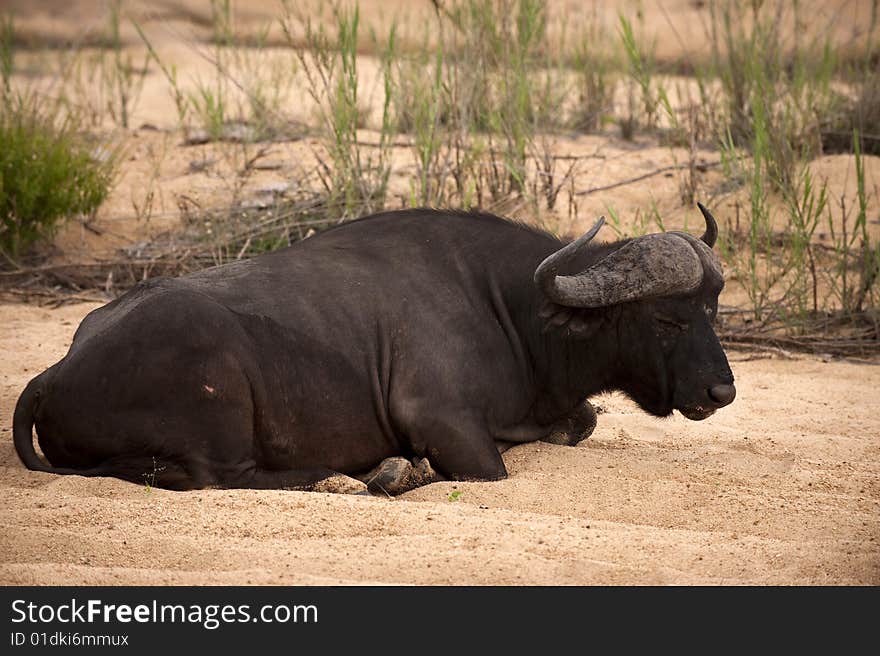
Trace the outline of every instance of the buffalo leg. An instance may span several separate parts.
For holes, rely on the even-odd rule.
[[[497,480],[506,478],[507,472],[482,412],[475,414],[467,399],[444,400],[428,393],[419,394],[414,390],[408,390],[408,394],[391,400],[392,419],[413,453],[419,456],[429,458],[432,468],[449,480]]]
[[[574,446],[591,435],[597,424],[597,413],[591,402],[584,402],[571,416],[555,425],[553,431],[541,441],[559,445]]]
[[[427,458],[414,458],[412,462],[402,457],[394,457],[383,460],[376,468],[356,477],[364,482],[371,492],[380,494],[397,495],[430,483],[443,480],[443,477],[436,473],[431,466]]]
[[[425,442],[427,447],[425,454],[430,458],[431,463],[438,472],[453,480],[499,480],[507,477],[507,471],[493,439],[489,434],[485,425],[480,422],[467,422],[457,426],[444,426],[440,423],[432,426]]]
[[[293,470],[265,470],[257,469],[239,484],[228,487],[251,489],[276,489],[368,495],[366,483],[337,472],[327,469]]]

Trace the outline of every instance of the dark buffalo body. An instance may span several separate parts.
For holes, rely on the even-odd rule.
[[[172,488],[233,487],[303,488],[334,473],[358,474],[393,456],[428,457],[436,472],[455,479],[497,479],[507,475],[498,446],[543,439],[581,407],[588,395],[620,388],[653,415],[664,416],[676,409],[697,420],[733,399],[732,375],[711,324],[722,282],[702,252],[682,235],[674,238],[703,257],[699,276],[672,289],[658,286],[581,302],[567,298],[581,287],[622,285],[601,268],[616,258],[630,268],[645,269],[625,256],[642,257],[638,240],[569,246],[546,233],[486,214],[412,210],[385,213],[344,224],[282,250],[175,279],[150,279],[83,319],[66,357],[29,383],[17,405],[14,430],[17,452],[29,468],[46,471],[110,476]],[[50,467],[35,454],[32,426]],[[577,278],[576,273],[593,271],[599,279]],[[543,261],[557,257],[535,275]]]

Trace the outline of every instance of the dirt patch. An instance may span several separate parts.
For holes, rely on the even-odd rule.
[[[618,394],[595,399],[606,409],[593,436],[580,446],[524,445],[504,455],[510,478],[492,483],[435,483],[393,500],[279,491],[206,491],[175,493],[103,478],[62,477],[29,472],[19,463],[12,446],[11,421],[15,399],[29,379],[64,355],[80,319],[96,305],[76,305],[53,310],[24,305],[0,304],[0,549],[0,584],[334,584],[339,583],[458,584],[880,584],[880,422],[872,396],[880,384],[880,366],[808,359],[780,360],[731,355],[739,395],[735,403],[704,422],[691,422],[678,415],[666,420],[651,419]]]

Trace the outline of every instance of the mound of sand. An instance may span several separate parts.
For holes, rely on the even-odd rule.
[[[878,366],[806,359],[780,360],[731,355],[739,395],[735,403],[704,422],[650,418],[618,395],[595,399],[604,409],[594,436],[577,448],[538,444],[516,447],[504,455],[510,478],[492,483],[436,483],[392,500],[280,491],[205,491],[174,493],[109,479],[56,476],[25,471],[13,451],[10,427],[14,402],[28,379],[64,355],[78,322],[94,305],[70,306],[55,310],[0,304],[0,534],[0,584],[295,584],[372,583],[421,584],[880,584],[880,421],[874,396],[880,383]]]

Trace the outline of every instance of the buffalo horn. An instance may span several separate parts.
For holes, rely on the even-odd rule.
[[[631,240],[596,263],[576,275],[558,275],[559,269],[576,255],[578,251],[594,237],[603,223],[603,218],[584,236],[547,257],[535,271],[534,280],[547,297],[556,304],[572,307],[602,307],[644,298],[688,293],[699,287],[708,268],[709,275],[720,277],[720,269],[709,249],[717,239],[717,224],[706,208],[700,205],[707,227],[701,243],[689,235],[682,233],[664,233],[649,235]]]
[[[581,237],[548,256],[537,268],[534,275],[534,282],[552,301],[559,303],[554,296],[555,284],[559,268],[574,257],[580,249],[592,240],[604,224],[606,218],[602,215],[593,227]]]
[[[709,248],[713,247],[717,239],[718,233],[718,228],[717,223],[710,211],[701,203],[696,203],[706,222],[706,229],[701,239]]]

